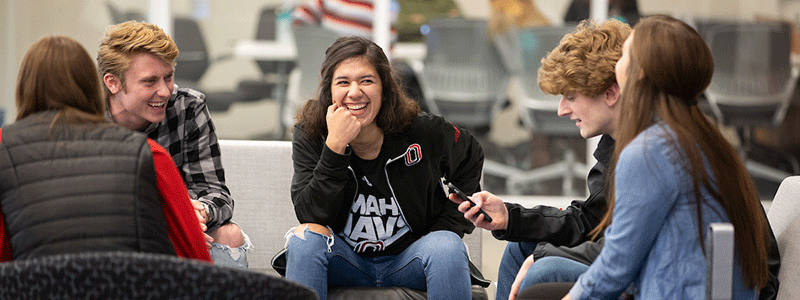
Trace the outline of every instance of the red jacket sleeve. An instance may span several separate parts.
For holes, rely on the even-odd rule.
[[[178,256],[212,262],[201,230],[200,225],[190,201],[187,189],[175,164],[165,149],[149,138],[148,142],[153,153],[153,157],[157,178],[157,184],[163,203],[164,214],[168,225],[169,237],[174,246]]]

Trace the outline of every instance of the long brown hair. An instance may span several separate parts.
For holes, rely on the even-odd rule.
[[[18,76],[16,92],[16,103],[18,108],[16,120],[20,120],[38,112],[52,110],[58,112],[53,124],[57,121],[61,123],[74,124],[94,124],[106,122],[105,113],[105,103],[103,99],[100,80],[93,61],[85,49],[77,42],[69,37],[61,36],[49,36],[41,39],[32,45],[23,59]]]
[[[321,68],[321,81],[317,91],[316,99],[309,100],[300,111],[297,116],[297,123],[309,136],[327,136],[327,128],[326,117],[327,109],[332,103],[332,83],[334,72],[341,62],[353,57],[362,57],[375,67],[382,84],[381,107],[375,120],[378,127],[385,133],[400,133],[411,120],[419,114],[421,110],[416,102],[405,95],[399,84],[398,76],[393,72],[389,61],[380,47],[373,42],[365,38],[353,36],[339,38],[326,50],[326,57]]]
[[[704,190],[720,203],[735,229],[735,241],[739,251],[748,285],[761,288],[768,282],[766,224],[753,183],[738,156],[737,152],[725,139],[717,128],[706,117],[697,106],[697,99],[710,82],[714,70],[711,52],[699,34],[687,24],[668,16],[653,16],[641,20],[633,29],[627,80],[620,96],[620,115],[617,119],[617,138],[611,165],[615,166],[623,149],[641,132],[659,120],[663,121],[674,133],[671,143],[681,151],[686,171],[691,174],[698,219],[698,235],[702,244],[704,230],[701,208],[705,201],[700,192]],[[612,170],[608,209],[602,221],[592,233],[596,234],[610,224],[614,205],[614,182]],[[714,183],[706,170],[702,157],[707,159],[713,173]]]

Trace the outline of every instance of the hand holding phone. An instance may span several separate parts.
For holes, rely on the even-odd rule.
[[[449,187],[450,192],[455,194],[460,198],[465,201],[467,201],[470,203],[470,207],[472,207],[476,205],[469,197],[454,185],[451,183],[447,183],[448,189]],[[492,222],[492,219],[482,208],[478,211],[484,216],[484,220],[487,222]]]

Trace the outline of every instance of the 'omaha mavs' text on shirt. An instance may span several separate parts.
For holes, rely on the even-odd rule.
[[[345,227],[342,233],[343,238],[353,247],[354,251],[358,253],[373,252],[379,252],[383,251],[390,245],[409,231],[408,225],[404,222],[400,208],[396,201],[392,198],[378,198],[372,195],[359,194],[353,204]]]

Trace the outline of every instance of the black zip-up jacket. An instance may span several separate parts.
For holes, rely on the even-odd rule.
[[[469,194],[480,190],[480,180],[484,156],[479,143],[466,131],[439,117],[422,113],[400,134],[386,134],[381,151],[387,151],[389,159],[384,169],[392,194],[401,207],[403,216],[410,227],[414,240],[435,230],[449,230],[463,237],[464,233],[471,233],[475,227],[457,209],[457,205],[448,199],[440,179],[445,178]],[[349,165],[352,152],[348,146],[345,155],[339,155],[327,147],[322,136],[315,137],[307,135],[302,128],[295,126],[293,140],[293,155],[294,171],[291,194],[297,218],[300,223],[313,223],[330,226],[334,232],[341,232],[345,226],[349,210],[356,196],[357,181]]]

